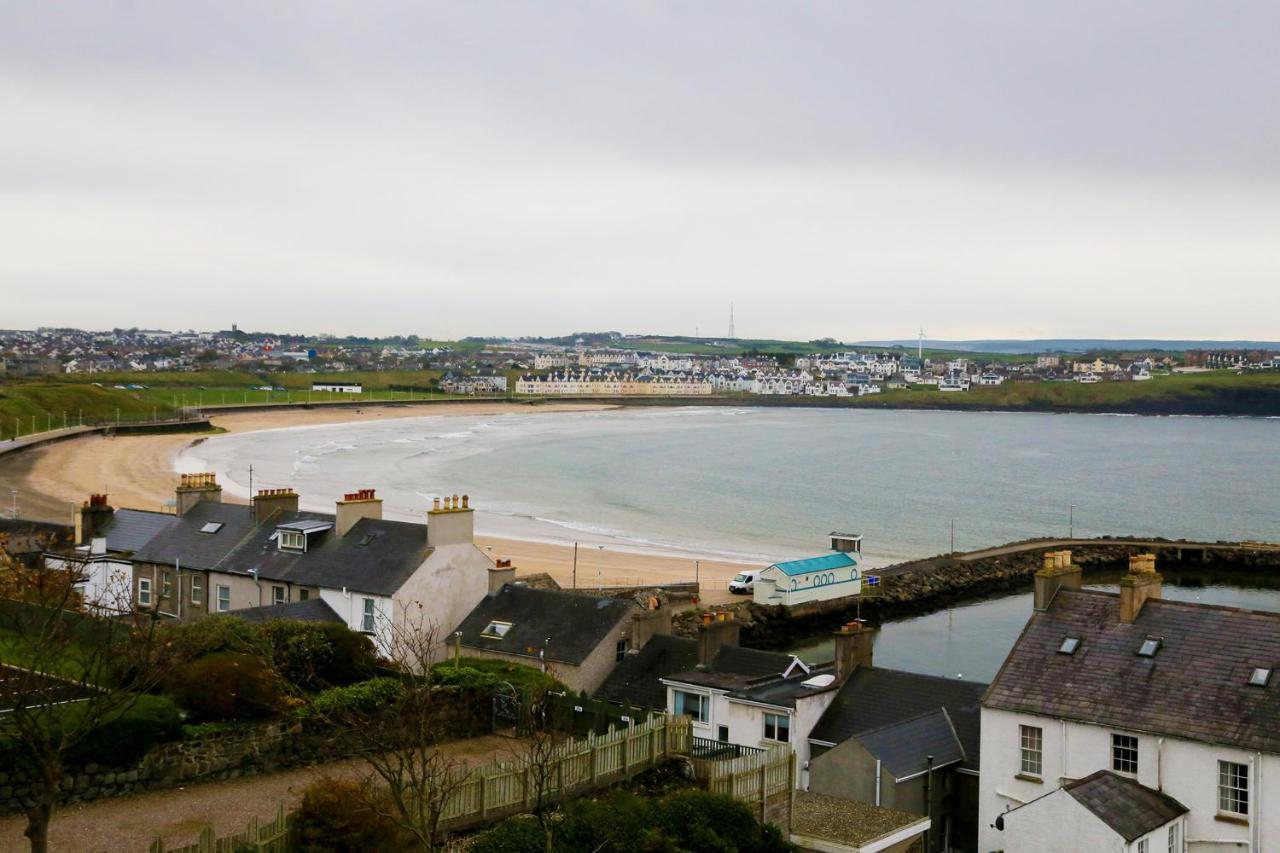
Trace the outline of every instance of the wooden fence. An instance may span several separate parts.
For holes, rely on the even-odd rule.
[[[449,829],[460,829],[490,822],[505,816],[529,811],[540,797],[545,801],[560,801],[573,795],[623,780],[675,756],[688,754],[692,738],[689,718],[660,715],[641,724],[567,742],[536,766],[527,761],[496,763],[477,768],[459,787],[445,807],[441,825]]]
[[[157,839],[149,846],[149,853],[249,853],[285,853],[288,848],[288,838],[291,815],[285,813],[281,805],[275,819],[268,823],[261,823],[256,817],[251,820],[244,831],[224,837],[216,837],[212,828],[207,827],[202,831],[196,843],[183,846],[167,847],[162,839]]]
[[[696,758],[692,761],[696,778],[712,793],[727,795],[750,805],[757,810],[760,821],[774,823],[785,828],[789,827],[790,801],[794,786],[794,753],[789,745],[779,744],[763,750],[726,760]]]

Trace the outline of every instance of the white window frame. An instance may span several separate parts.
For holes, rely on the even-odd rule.
[[[138,584],[138,604],[141,606],[151,606],[152,602],[152,583],[151,578],[144,577],[140,577]]]
[[[199,605],[203,603],[203,578],[198,575],[192,575],[190,586],[190,600],[192,604]]]
[[[230,586],[225,584],[217,584],[215,587],[215,602],[216,612],[230,612],[231,594]]]
[[[297,531],[281,530],[279,533],[279,547],[288,550],[306,551],[306,534]]]
[[[373,598],[366,597],[362,599],[362,607],[361,630],[367,634],[372,634],[375,632],[377,611],[376,606],[376,600]]]
[[[1020,741],[1020,774],[1039,778],[1043,776],[1043,729],[1039,727],[1026,725],[1019,725]]]
[[[1149,853],[1149,846],[1148,839],[1142,838],[1137,841],[1135,853]]]
[[[790,716],[786,714],[777,714],[766,712],[763,715],[764,739],[780,743],[789,743],[790,725]]]
[[[272,605],[278,605],[287,603],[286,587],[279,585],[272,585]]]
[[[1120,733],[1111,733],[1111,769],[1115,772],[1128,775],[1134,775],[1138,774],[1139,758],[1139,742],[1136,736]]]
[[[1226,815],[1248,818],[1249,814],[1250,781],[1248,765],[1244,763],[1220,760],[1218,764],[1218,813]]]
[[[161,598],[164,599],[170,598],[172,594],[172,579],[169,571],[163,570],[161,573]]]
[[[1170,825],[1168,834],[1167,853],[1183,853],[1181,838],[1182,830],[1182,824],[1179,819]]]
[[[710,697],[706,694],[676,689],[673,692],[673,706],[676,715],[689,715],[694,722],[700,724],[710,724]],[[695,704],[696,713],[692,713],[689,708],[690,700]]]

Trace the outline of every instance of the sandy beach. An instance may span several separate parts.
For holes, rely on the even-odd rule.
[[[175,459],[183,449],[206,438],[188,433],[106,437],[95,435],[56,443],[0,458],[0,502],[8,510],[15,490],[20,517],[70,524],[73,506],[92,493],[106,493],[112,506],[169,512],[176,483]],[[582,587],[634,582],[657,583],[694,580],[696,574],[708,601],[726,600],[726,581],[743,568],[742,564],[713,560],[696,561],[683,554],[643,553],[583,546],[577,557],[577,586]],[[241,433],[288,427],[432,416],[488,415],[509,412],[554,412],[599,410],[609,407],[589,404],[548,404],[536,407],[499,403],[477,403],[434,407],[370,406],[359,409],[302,409],[219,414],[213,417],[213,425],[226,432]],[[547,572],[563,586],[572,586],[574,557],[572,546],[477,536],[477,542],[492,558],[511,558],[519,574]]]

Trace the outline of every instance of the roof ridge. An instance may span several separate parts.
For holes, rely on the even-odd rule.
[[[953,734],[956,735],[954,728],[950,723],[950,717],[944,706],[940,705],[934,708],[915,715],[879,725],[873,728],[855,732],[852,737],[859,738],[886,730],[896,728],[912,722],[936,715],[941,712],[946,718]]]
[[[1151,603],[1160,606],[1171,606],[1261,615],[1267,617],[1280,619],[1280,612],[1195,601],[1162,598],[1149,598],[1145,600],[1144,608]],[[1065,593],[1119,599],[1120,593],[1092,588],[1068,589],[1064,588],[1059,592]]]

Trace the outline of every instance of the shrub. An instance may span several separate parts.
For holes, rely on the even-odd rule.
[[[122,766],[137,760],[158,743],[180,739],[182,722],[180,711],[173,701],[165,696],[143,695],[127,710],[91,732],[77,743],[68,753],[69,762],[82,764],[95,763],[111,766]]]
[[[309,705],[305,705],[298,711],[302,717],[339,715],[350,713],[370,713],[391,705],[404,694],[404,686],[398,679],[383,677],[341,687],[330,688],[314,695]]]
[[[277,671],[290,683],[304,690],[310,691],[336,685],[345,685],[371,678],[375,673],[376,655],[373,645],[366,636],[350,630],[345,625],[309,623],[287,620],[276,620],[261,626],[262,635],[269,646]]]
[[[626,791],[618,791],[602,800],[586,799],[573,801],[565,807],[564,818],[556,831],[556,845],[558,849],[571,850],[598,851],[602,853],[625,853],[639,848],[639,840],[651,833],[652,819],[650,801]]]
[[[443,686],[488,689],[502,682],[509,683],[522,692],[564,691],[565,687],[554,678],[533,667],[499,660],[466,657],[437,664],[431,671],[432,682]]]
[[[203,657],[184,666],[169,681],[169,692],[196,722],[237,719],[254,719],[272,716],[282,710],[285,704],[278,676],[268,665],[254,656],[233,652],[220,652]]]
[[[252,653],[263,648],[261,634],[258,627],[241,619],[224,615],[175,622],[164,625],[165,639],[174,654],[180,660],[193,661],[206,656],[223,652]]]
[[[739,851],[743,853],[771,853],[790,849],[776,833],[767,833],[746,805],[728,796],[712,794],[698,789],[688,789],[668,795],[655,803],[653,815],[655,825],[681,849],[697,851]]]
[[[379,815],[372,806],[376,798],[387,796],[376,793],[367,783],[322,777],[304,789],[302,802],[290,821],[290,850],[300,853],[361,853],[365,851],[407,849],[409,845],[402,832],[393,822]]]
[[[536,820],[530,817],[523,816],[509,819],[483,834],[469,849],[469,853],[543,853],[545,846],[545,835]]]

